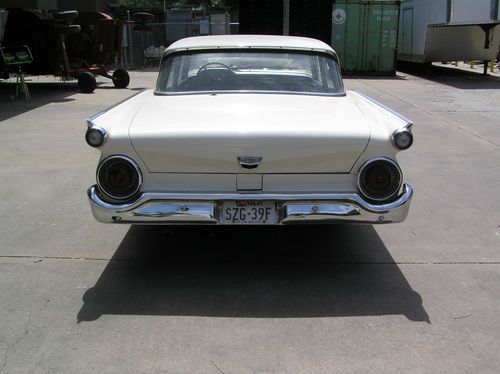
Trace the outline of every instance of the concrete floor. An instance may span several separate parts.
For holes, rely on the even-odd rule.
[[[414,147],[400,156],[401,164],[416,192],[407,222],[384,226],[339,226],[288,228],[264,228],[226,227],[212,229],[112,226],[94,222],[84,192],[93,181],[98,152],[84,144],[85,118],[144,87],[153,87],[156,73],[132,73],[131,89],[115,90],[106,82],[93,95],[78,94],[74,84],[39,84],[32,86],[32,102],[9,102],[11,87],[0,86],[0,221],[0,372],[5,373],[444,373],[499,373],[500,367],[500,101],[500,79],[439,68],[428,78],[402,73],[393,78],[347,78],[346,87],[362,91],[416,121]]]

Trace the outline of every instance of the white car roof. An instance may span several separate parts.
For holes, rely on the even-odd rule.
[[[219,35],[215,36],[204,36],[184,38],[175,42],[166,49],[165,55],[175,52],[190,50],[230,49],[240,48],[281,49],[312,51],[316,51],[330,54],[336,57],[336,53],[330,46],[323,42],[316,39],[303,37],[287,36],[261,35]]]

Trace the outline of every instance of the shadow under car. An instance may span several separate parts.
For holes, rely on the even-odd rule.
[[[419,294],[413,290],[371,225],[332,225],[328,226],[304,226],[282,227],[247,226],[198,227],[132,226],[95,285],[84,293],[82,306],[77,316],[78,322],[96,320],[102,315],[160,315],[264,318],[405,315],[409,320],[430,322]]]

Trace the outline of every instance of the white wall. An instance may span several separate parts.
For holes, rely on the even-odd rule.
[[[403,40],[402,31],[409,32],[409,25],[404,25],[403,18],[405,10],[413,9],[412,50],[412,54],[422,55],[424,54],[427,25],[437,23],[445,23],[447,20],[447,0],[407,0],[402,2],[400,14],[400,22],[399,41],[398,52],[403,50],[402,44]],[[472,2],[476,0],[468,0]]]
[[[492,0],[454,0],[453,17],[451,22],[469,22],[486,21],[491,19],[491,8]]]
[[[448,7],[448,0],[402,0],[400,15],[400,23],[398,43],[398,54],[404,53],[408,55],[411,46],[411,55],[423,55],[425,50],[425,45],[427,29],[428,24],[447,23]],[[492,11],[497,0],[452,0],[453,4],[453,12],[451,22],[478,22],[491,20],[492,16]],[[412,42],[410,48],[403,40],[408,41],[409,32],[412,32]],[[413,13],[413,28],[408,24],[409,12]],[[405,16],[405,9],[407,11]]]

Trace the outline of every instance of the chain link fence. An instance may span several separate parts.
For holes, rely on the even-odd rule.
[[[187,37],[206,35],[220,35],[237,34],[239,31],[239,24],[231,21],[228,15],[223,14],[218,17],[211,16],[211,20],[194,20],[190,22],[179,22],[149,23],[144,27],[137,27],[137,25],[131,24],[124,26],[122,65],[129,69],[157,68],[165,48],[177,40]]]

